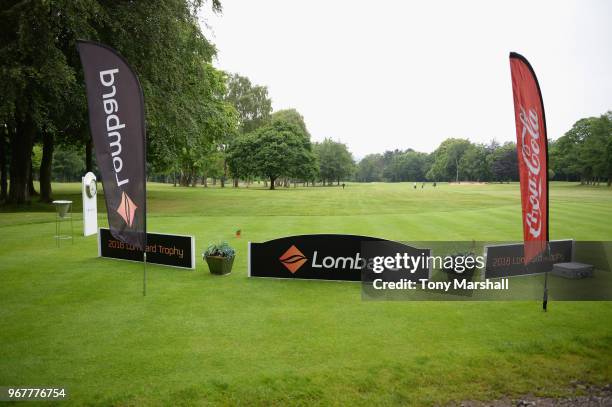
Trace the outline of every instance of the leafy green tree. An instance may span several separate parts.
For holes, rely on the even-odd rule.
[[[493,151],[490,158],[490,165],[492,180],[501,182],[516,181],[519,179],[518,166],[518,159],[516,147],[516,144],[511,142],[507,142]]]
[[[282,177],[290,177],[306,179],[312,175],[312,170],[315,159],[309,139],[300,127],[293,123],[280,120],[276,120],[247,135],[239,136],[229,150],[228,159],[228,164],[232,172],[241,178],[247,178],[251,176],[257,176],[269,179],[270,183],[270,189],[275,189],[275,181]]]
[[[267,87],[259,85],[253,85],[248,78],[237,74],[233,74],[228,77],[227,90],[225,96],[225,100],[232,104],[238,113],[239,125],[240,134],[245,134],[253,131],[262,126],[269,118],[272,111],[272,103],[268,95]]]
[[[0,122],[8,131],[11,153],[9,202],[19,205],[30,200],[32,172],[32,150],[41,133],[52,133],[65,126],[65,111],[76,89],[75,69],[71,66],[65,44],[76,36],[86,36],[91,32],[90,25],[96,5],[89,3],[77,3],[67,1],[26,1],[6,0],[0,7],[0,71],[3,79],[0,85],[0,92],[3,96],[0,102]],[[76,114],[80,108],[71,109]],[[52,138],[47,137],[45,142],[49,143]],[[44,158],[46,169],[48,157]]]
[[[464,153],[470,148],[471,144],[468,139],[459,139],[451,138],[443,141],[439,147],[432,153],[433,157],[433,162],[431,167],[427,174],[427,178],[431,180],[436,180],[449,181],[455,179],[456,182],[459,182],[460,176],[460,162]]]
[[[373,182],[382,181],[383,168],[384,168],[383,162],[383,158],[381,154],[369,154],[360,160],[358,164],[357,163],[356,175],[355,177],[357,181],[362,182]]]
[[[259,85],[253,85],[248,78],[237,74],[233,74],[228,76],[227,87],[224,99],[234,107],[237,113],[238,125],[236,131],[226,133],[220,144],[220,150],[225,154],[231,146],[237,136],[246,134],[257,129],[269,121],[272,108],[272,103],[268,95],[267,87]],[[225,180],[227,176],[227,163],[224,159],[224,173],[221,179],[221,186],[225,187]],[[239,175],[233,173],[234,179],[234,187],[238,186]]]
[[[612,113],[609,112],[599,117],[584,118],[577,121],[567,133],[550,145],[549,153],[553,169],[557,177],[567,180],[580,179],[582,183],[597,183],[604,180],[612,184]]]
[[[205,157],[203,161],[202,170],[202,184],[206,187],[208,187],[208,178],[219,179],[224,175],[224,166],[225,158],[222,152],[215,148],[208,153]]]
[[[489,163],[489,157],[491,150],[482,144],[471,144],[465,151],[459,162],[459,167],[462,171],[463,177],[468,180],[477,182],[486,181],[491,179],[491,171]]]
[[[393,151],[391,157],[383,171],[383,175],[385,180],[393,182],[414,181],[425,181],[425,175],[429,168],[429,163],[428,154],[417,152],[411,149],[409,149],[404,152],[397,150]]]
[[[315,143],[314,151],[317,157],[319,164],[319,176],[323,184],[335,181],[339,184],[340,180],[349,178],[355,169],[355,164],[351,154],[345,144],[326,138],[322,143]]]
[[[70,145],[58,144],[54,150],[53,164],[52,169],[52,175],[55,180],[65,182],[69,182],[80,181],[85,171],[85,168],[82,149],[80,149],[75,145]]]
[[[285,121],[297,125],[308,138],[310,138],[310,134],[307,129],[303,116],[295,109],[284,109],[275,112],[270,115],[270,120],[274,121],[276,120]]]
[[[156,169],[172,168],[186,149],[198,144],[197,137],[215,138],[209,131],[217,113],[209,109],[209,101],[215,99],[215,79],[209,66],[215,51],[214,46],[204,38],[199,28],[198,11],[204,3],[199,0],[161,0],[121,2],[56,0],[38,1],[6,0],[0,5],[0,69],[3,79],[0,84],[0,125],[5,128],[11,153],[9,202],[20,204],[30,200],[31,154],[35,142],[42,142],[43,150],[40,171],[42,198],[50,198],[50,172],[54,141],[89,144],[81,67],[75,45],[76,38],[87,38],[100,41],[118,50],[130,63],[140,78],[144,93],[148,135],[148,158]],[[219,0],[212,0],[213,11],[220,11]]]

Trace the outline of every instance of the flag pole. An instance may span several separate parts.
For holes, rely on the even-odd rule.
[[[543,121],[545,136],[544,141],[546,165],[545,164],[546,176],[546,234],[547,256],[545,264],[550,260],[550,264],[552,264],[552,260],[550,244],[550,224],[549,219],[550,215],[549,204],[550,200],[549,197],[550,193],[549,182],[549,162],[548,139],[548,134],[546,126],[546,119],[542,95],[537,79],[534,72],[534,76],[536,79],[536,83],[538,91],[540,97]],[[543,298],[543,311],[547,313],[548,293],[548,266],[545,275]]]
[[[143,297],[146,297],[147,281],[147,251],[148,245],[147,218],[148,215],[147,210],[147,152],[146,129],[146,125],[144,109],[144,95],[138,79],[137,79],[139,87],[141,104],[143,108],[141,112],[142,128],[143,157],[143,170],[144,178],[143,182],[144,202],[144,248],[143,252],[144,256],[143,258],[144,262],[143,279]]]
[[[547,312],[548,294],[548,270],[546,270],[545,273],[544,285],[543,298],[542,306],[544,312]],[[551,257],[550,242],[547,241],[547,258],[550,259]]]
[[[143,182],[144,196],[144,241],[143,258],[144,262],[143,277],[143,297],[146,296],[147,282],[147,246],[148,242],[147,225],[147,192],[146,188],[147,178],[147,153],[146,132],[145,128],[146,124],[143,116],[143,144],[144,158],[143,162],[144,170],[144,178]],[[144,98],[141,89],[141,96],[142,104],[144,107]]]
[[[144,259],[143,279],[143,296],[146,296],[146,292],[147,272],[147,261],[146,246],[145,244]]]

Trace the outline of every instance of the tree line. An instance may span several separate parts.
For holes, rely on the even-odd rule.
[[[223,187],[230,179],[236,187],[240,178],[247,180],[266,178],[272,189],[280,181],[329,182],[350,176],[353,160],[345,145],[329,140],[312,144],[301,114],[292,109],[272,113],[272,103],[265,86],[255,85],[246,77],[217,70],[211,64],[216,48],[201,32],[197,17],[207,3],[213,13],[222,11],[219,0],[156,0],[121,2],[98,0],[79,2],[68,0],[31,1],[7,0],[0,7],[0,69],[3,79],[0,85],[0,200],[14,204],[28,203],[35,194],[44,202],[52,199],[51,181],[73,179],[95,168],[89,131],[83,73],[76,49],[76,40],[82,38],[99,41],[114,48],[128,60],[139,77],[145,98],[148,173],[152,179],[173,182],[185,186],[218,179]],[[36,191],[33,180],[40,180],[40,191]]]
[[[466,139],[451,138],[443,141],[437,149],[429,154],[415,151],[411,149],[387,151],[381,154],[369,154],[358,162],[354,180],[361,182],[442,181],[506,182],[519,180],[516,144],[512,142],[501,144],[493,140],[489,144],[473,143]],[[550,180],[571,181],[579,181],[584,184],[598,184],[604,181],[609,187],[612,183],[612,110],[600,116],[579,119],[566,134],[555,140],[549,140],[549,176]]]
[[[407,149],[368,155],[356,163],[346,145],[328,138],[320,142],[313,142],[301,114],[294,109],[274,111],[266,86],[254,84],[246,77],[217,70],[211,64],[216,48],[201,32],[198,17],[202,12],[217,13],[221,11],[219,0],[158,0],[119,2],[104,0],[77,2],[70,0],[27,1],[5,0],[0,6],[0,115],[0,201],[16,204],[28,203],[35,194],[44,202],[52,199],[51,180],[71,180],[95,168],[89,131],[83,75],[75,44],[79,38],[96,40],[117,49],[130,63],[140,78],[145,98],[148,155],[147,162],[150,179],[186,186],[219,182],[223,188],[230,181],[236,188],[240,182],[265,181],[271,189],[296,183],[328,185],[346,180],[365,181],[514,181],[518,179],[515,143],[476,144],[466,139],[449,138],[430,154]],[[563,136],[550,143],[551,179],[611,184],[612,174],[612,112],[600,116],[581,119]],[[34,187],[34,180],[40,180],[39,192]]]

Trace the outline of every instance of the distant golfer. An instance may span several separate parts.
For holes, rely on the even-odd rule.
[[[425,183],[422,183],[421,189],[422,188],[423,190]]]
[[[417,184],[418,183],[414,182],[413,187],[415,190],[417,188]]]
[[[345,183],[342,183],[342,188],[345,189]]]

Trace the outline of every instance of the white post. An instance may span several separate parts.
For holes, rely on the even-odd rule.
[[[88,172],[82,179],[83,221],[83,231],[84,237],[98,233],[97,212],[97,190],[96,177],[92,172]]]

